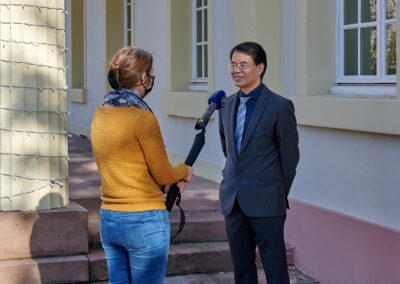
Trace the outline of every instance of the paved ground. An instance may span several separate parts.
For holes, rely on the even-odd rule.
[[[218,272],[220,273],[200,274],[186,275],[178,276],[174,276],[166,277],[164,284],[225,284],[229,284],[234,283],[234,277],[233,272]],[[290,284],[318,284],[315,280],[303,274],[297,270],[292,267],[289,270],[290,280]],[[258,284],[267,284],[264,272],[262,269],[258,269]]]

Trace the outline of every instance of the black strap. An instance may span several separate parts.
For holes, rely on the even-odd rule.
[[[170,238],[170,241],[172,241],[182,230],[185,224],[185,214],[181,206],[180,207],[181,196],[179,193],[176,200],[176,205],[179,207],[180,211],[180,223],[179,228],[177,232],[174,236]]]

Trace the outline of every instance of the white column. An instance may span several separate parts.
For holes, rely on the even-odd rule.
[[[0,120],[0,211],[20,210],[24,211],[57,208],[68,205],[68,172],[67,149],[66,104],[65,23],[64,0],[30,0],[26,1],[0,0]]]

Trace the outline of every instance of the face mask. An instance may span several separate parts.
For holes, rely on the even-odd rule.
[[[143,98],[149,93],[151,92],[154,85],[155,77],[156,76],[152,76],[149,74],[146,75],[149,76],[152,80],[151,86],[146,88],[145,86],[145,92]]]

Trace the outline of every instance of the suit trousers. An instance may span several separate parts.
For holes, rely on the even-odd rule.
[[[230,215],[225,216],[225,224],[228,237],[232,261],[234,265],[235,284],[249,284],[258,283],[258,277],[255,263],[256,255],[255,250],[257,244],[268,284],[289,284],[289,280],[284,239],[284,223],[287,216],[267,217],[248,217],[242,211],[237,200]]]

